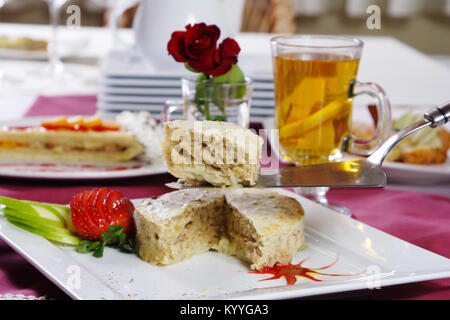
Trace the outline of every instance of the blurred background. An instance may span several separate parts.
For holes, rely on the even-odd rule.
[[[445,0],[247,0],[242,25],[242,31],[259,32],[292,32],[316,34],[342,34],[373,35],[375,30],[369,30],[364,22],[367,18],[366,8],[372,4],[378,5],[382,11],[382,28],[376,31],[376,35],[392,36],[426,53],[446,58],[450,53],[450,0]],[[18,23],[45,24],[49,23],[49,15],[46,2],[39,0],[13,0],[6,2],[0,12],[0,21]],[[74,4],[79,5],[83,13],[81,22],[83,26],[103,26],[107,24],[107,10],[94,0],[73,0],[67,2],[64,7]],[[121,27],[131,27],[137,7],[133,7],[124,13],[120,21]],[[65,10],[61,10],[61,15],[65,15]]]
[[[12,0],[6,2],[0,12],[0,21],[5,22],[39,24],[49,24],[49,14],[46,1],[40,0]],[[67,7],[71,5],[78,5],[83,13],[82,18],[82,25],[87,26],[103,26],[107,24],[107,10],[101,5],[101,1],[89,0],[73,0],[65,3],[61,12],[61,18],[65,15],[64,7]],[[122,27],[130,27],[134,16],[135,8],[131,8],[124,14],[121,23]]]
[[[387,92],[393,105],[417,105],[424,108],[448,98],[450,71],[450,0],[194,0],[0,0],[0,119],[20,118],[38,96],[67,95],[96,95],[98,110],[114,111],[146,108],[155,114],[159,113],[166,99],[178,97],[175,92],[162,97],[144,90],[145,82],[138,83],[136,77],[151,79],[156,74],[171,72],[179,73],[172,80],[178,84],[179,76],[185,69],[167,55],[166,44],[173,30],[182,30],[187,23],[199,21],[220,25],[223,36],[234,36],[241,46],[240,65],[246,74],[262,81],[272,81],[270,38],[277,33],[332,34],[354,35],[366,42],[359,72],[360,78],[380,83]],[[262,97],[261,102],[254,99],[255,113],[260,102],[262,116],[272,116],[274,103],[267,97]],[[368,26],[372,7],[378,10],[379,27]],[[71,19],[78,9],[79,21]],[[47,75],[34,69],[47,68]]]

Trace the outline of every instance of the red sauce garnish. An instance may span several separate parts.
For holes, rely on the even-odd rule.
[[[101,125],[89,127],[82,125],[72,125],[74,126],[58,125],[44,124],[40,126],[48,130],[60,130],[81,131],[95,131],[99,132],[106,131],[119,131],[121,127],[115,127],[101,126]]]
[[[79,118],[72,121],[68,121],[67,117],[63,117],[54,121],[46,122],[41,123],[40,127],[50,130],[59,130],[82,131],[95,131],[99,132],[104,131],[120,131],[120,126],[116,122],[112,121],[103,121],[97,117],[89,118],[85,120],[84,118]]]
[[[297,281],[297,276],[303,277],[318,282],[323,281],[314,277],[315,275],[330,276],[336,277],[339,276],[355,276],[361,273],[353,274],[337,274],[323,273],[318,270],[323,270],[331,267],[337,263],[339,258],[339,254],[335,261],[328,265],[323,267],[317,268],[306,268],[301,265],[310,258],[307,258],[294,265],[293,264],[283,265],[276,265],[273,267],[265,267],[261,270],[249,273],[262,274],[271,274],[274,276],[264,279],[258,281],[272,280],[277,279],[284,277],[288,285],[294,285]]]

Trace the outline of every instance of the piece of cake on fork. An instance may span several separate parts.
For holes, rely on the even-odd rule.
[[[162,143],[163,152],[168,169],[171,174],[180,179],[180,183],[193,184],[209,183],[216,186],[250,186],[255,184],[258,176],[263,139],[250,130],[242,128],[232,123],[216,121],[199,121],[177,120],[165,123],[164,130],[164,139]]]

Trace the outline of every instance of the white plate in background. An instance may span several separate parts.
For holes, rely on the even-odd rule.
[[[21,160],[14,159],[0,158],[0,177],[11,177],[16,178],[39,179],[72,180],[87,180],[127,178],[136,177],[166,173],[167,169],[162,157],[160,162],[149,163],[144,161],[135,160],[123,162],[108,163],[88,162],[68,162],[60,161],[56,162],[48,161],[37,161],[25,159]],[[30,117],[12,121],[0,122],[0,129],[5,126],[18,127],[39,125],[41,122],[51,120],[58,117]]]
[[[386,173],[388,178],[388,182],[401,182],[411,184],[419,184],[428,185],[440,183],[450,183],[450,157],[447,157],[446,163],[439,164],[419,165],[399,162],[385,161],[382,166]]]
[[[89,37],[85,36],[74,36],[69,38],[60,37],[58,45],[60,58],[64,59],[65,58],[76,57],[82,54],[83,49],[87,47],[90,41]],[[37,60],[48,60],[49,56],[48,51],[41,51],[25,50],[4,48],[0,48],[0,58],[5,59]],[[36,39],[37,40],[42,40],[49,41],[44,38]]]

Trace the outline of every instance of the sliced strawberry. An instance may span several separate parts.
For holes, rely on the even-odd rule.
[[[118,205],[118,201],[123,198],[123,196],[120,192],[116,191],[110,191],[110,192],[107,199],[106,198],[105,208],[108,213]]]
[[[105,220],[104,215],[100,214],[100,213],[97,209],[96,203],[98,198],[100,194],[101,189],[94,188],[89,194],[87,207],[86,209],[89,214],[89,216],[91,220],[96,226],[97,227],[101,229],[99,232],[102,231],[104,232],[107,231],[108,227],[107,221]]]
[[[81,208],[85,209],[84,210],[88,208],[89,202],[89,197],[92,192],[95,192],[96,188],[92,189],[94,190],[88,191],[83,191],[81,194]]]
[[[111,191],[108,196],[105,200],[105,211],[107,212],[108,216],[109,225],[120,225],[124,227],[124,233],[129,234],[132,217],[134,211],[134,207],[129,199],[123,197],[121,193],[117,191]]]
[[[108,222],[103,219],[99,218],[94,205],[92,205],[96,200],[99,189],[95,188],[90,191],[84,192],[81,198],[82,199],[83,215],[89,227],[90,225],[89,234],[87,239],[94,240],[100,240],[101,233],[108,231]]]
[[[125,198],[122,198],[115,202],[112,209],[110,209],[110,225],[120,225],[124,227],[123,232],[129,235],[130,230],[132,225],[132,216],[134,211],[134,207],[130,200]]]
[[[95,188],[88,191],[84,191],[74,196],[70,204],[72,221],[77,232],[82,238],[90,240],[101,240],[101,234],[107,231],[110,225],[119,225],[124,227],[124,232],[129,236],[132,229],[132,216],[134,211],[134,207],[130,200],[126,198],[118,191],[112,191],[107,188]]]
[[[84,238],[88,238],[90,233],[92,232],[90,229],[90,223],[87,222],[84,212],[82,209],[81,202],[82,193],[75,195],[73,199],[70,204],[71,212],[71,216],[72,222],[78,234]]]
[[[95,208],[91,210],[94,210],[99,220],[107,226],[109,226],[104,207],[104,202],[106,197],[109,192],[108,188],[105,187],[98,190],[97,195],[93,203],[92,204]]]
[[[80,236],[85,239],[94,240],[99,240],[101,233],[103,232],[99,225],[96,221],[95,217],[91,217],[91,214],[89,210],[89,199],[92,194],[95,194],[97,189],[93,189],[92,191],[85,191],[79,194],[74,197],[75,207],[76,211],[72,213],[72,219],[75,228]],[[73,217],[75,213],[76,217]]]

